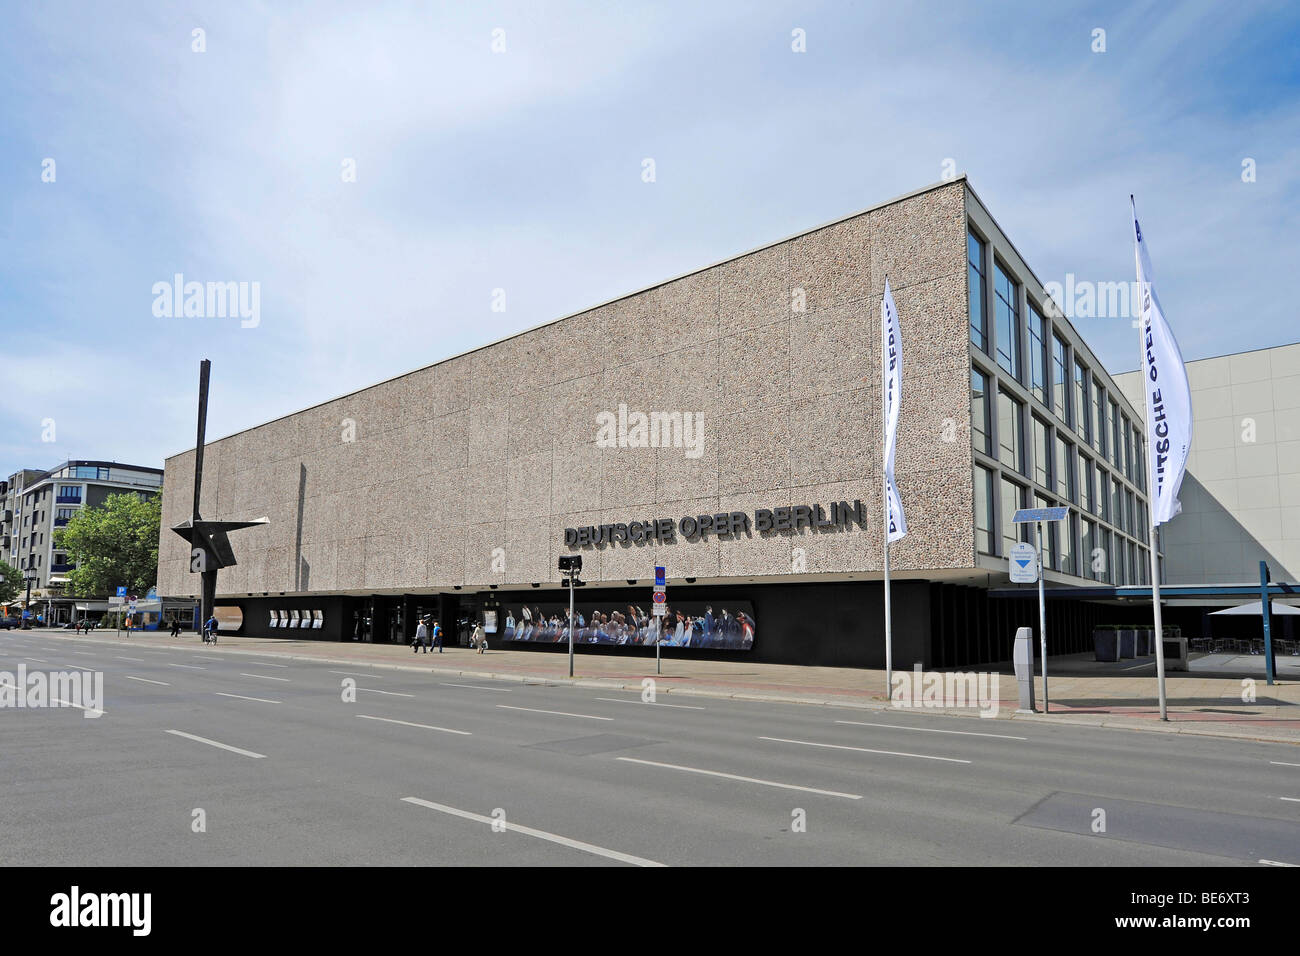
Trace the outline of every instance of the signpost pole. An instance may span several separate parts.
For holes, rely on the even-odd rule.
[[[656,629],[656,674],[661,675],[661,655],[660,646],[662,641],[663,631],[662,627],[665,617],[660,606],[663,602],[659,599],[659,595],[663,594],[666,600],[666,566],[656,566],[655,569],[651,608],[652,616],[659,620],[659,625]]]
[[[1271,637],[1271,603],[1269,583],[1270,579],[1270,573],[1267,562],[1260,560],[1260,569],[1261,606],[1266,672],[1266,681],[1268,685],[1274,685],[1275,667],[1273,644]]]
[[[569,578],[570,600],[569,611],[568,644],[569,666],[569,676],[571,679],[574,675],[574,628],[575,624],[574,603],[574,582],[577,571],[572,571]]]
[[[1042,520],[1035,522],[1037,540],[1038,562],[1038,586],[1040,629],[1040,646],[1043,687],[1043,711],[1045,715],[1049,711],[1048,681],[1047,674],[1047,653],[1045,599],[1043,575],[1042,544]]]
[[[1168,721],[1167,712],[1166,687],[1163,647],[1163,633],[1159,573],[1159,532],[1154,520],[1154,508],[1148,508],[1152,518],[1150,527],[1151,531],[1151,546],[1150,553],[1156,656],[1160,720]],[[1149,483],[1147,487],[1155,487]]]

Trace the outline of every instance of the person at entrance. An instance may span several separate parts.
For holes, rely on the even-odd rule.
[[[413,653],[418,653],[422,644],[425,645],[425,653],[429,652],[427,646],[429,638],[428,628],[425,619],[421,619],[418,623],[412,643]]]
[[[443,633],[438,621],[434,620],[432,624],[432,644],[436,646],[439,653],[443,653]]]
[[[472,647],[475,648],[477,653],[481,654],[485,652],[488,647],[484,629],[481,624],[476,624],[472,633],[471,640]]]

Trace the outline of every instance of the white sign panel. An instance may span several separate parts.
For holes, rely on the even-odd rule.
[[[1012,547],[1008,556],[1010,580],[1013,583],[1035,583],[1038,579],[1038,557],[1035,547],[1031,544],[1024,542],[1019,542]]]

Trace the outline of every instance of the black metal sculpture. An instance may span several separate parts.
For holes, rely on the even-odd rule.
[[[210,360],[203,359],[200,366],[200,375],[197,436],[195,454],[192,519],[176,526],[172,530],[190,543],[190,571],[201,574],[201,624],[212,617],[218,570],[237,564],[228,536],[229,531],[268,524],[268,518],[239,521],[202,520],[200,509],[210,367]]]

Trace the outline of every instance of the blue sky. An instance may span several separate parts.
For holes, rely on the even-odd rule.
[[[1300,340],[1297,309],[1286,289],[1300,259],[1300,9],[1295,4],[655,3],[214,2],[4,3],[0,41],[0,296],[0,471],[49,466],[71,456],[154,464],[191,444],[198,359],[214,360],[210,438],[228,434],[817,225],[941,179],[945,159],[965,174],[1041,280],[1132,281],[1127,195],[1136,192],[1162,301],[1188,360]],[[238,318],[155,318],[153,284],[181,272],[187,279],[260,283],[260,325],[242,329]],[[1137,344],[1128,318],[1076,319],[1076,325],[1112,372],[1137,366]],[[491,311],[492,289],[506,289],[506,312]],[[655,159],[656,183],[641,182],[644,157]],[[790,50],[794,29],[805,30],[807,53]],[[343,159],[356,160],[356,182],[342,181]],[[1256,161],[1256,181],[1242,182],[1243,159]],[[505,53],[492,52],[493,29],[504,30]],[[1096,28],[1105,29],[1106,52],[1092,52]],[[55,160],[55,182],[42,182],[44,160]],[[206,52],[192,51],[194,29],[203,29]]]

